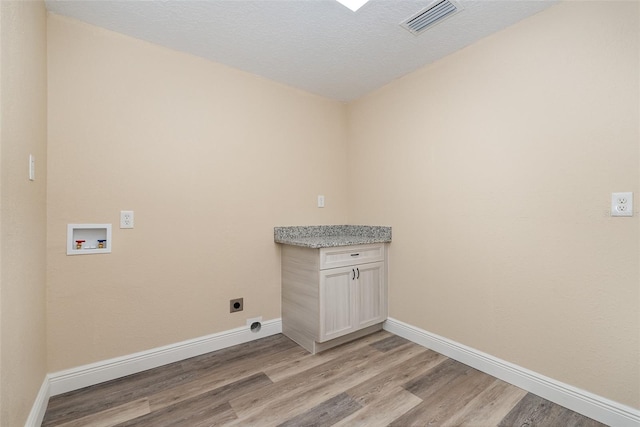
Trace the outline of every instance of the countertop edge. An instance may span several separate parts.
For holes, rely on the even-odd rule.
[[[325,225],[323,226],[302,226],[274,227],[274,242],[280,244],[317,249],[329,247],[334,247],[386,243],[392,242],[392,228],[388,226],[339,225]]]
[[[342,242],[332,241],[327,241],[315,243],[304,242],[292,240],[275,240],[275,243],[279,244],[302,247],[317,249],[329,247],[336,247],[349,246],[362,245],[384,243],[391,243],[391,239],[368,239],[370,240],[356,241],[346,241]],[[336,237],[335,235],[330,237]]]

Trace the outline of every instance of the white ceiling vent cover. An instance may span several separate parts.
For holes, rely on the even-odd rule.
[[[461,11],[462,7],[453,1],[449,0],[441,0],[436,2],[412,16],[404,21],[400,23],[401,26],[417,36],[429,28]]]

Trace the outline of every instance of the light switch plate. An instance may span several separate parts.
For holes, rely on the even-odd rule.
[[[629,217],[633,216],[633,192],[618,192],[616,193],[612,193],[611,202],[611,216]]]
[[[29,156],[29,179],[30,181],[34,181],[35,179],[35,158],[31,153]]]

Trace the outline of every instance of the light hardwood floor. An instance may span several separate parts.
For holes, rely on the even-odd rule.
[[[310,354],[283,335],[276,335],[50,398],[43,426],[277,426],[545,426],[603,426],[597,422],[397,336],[382,331],[316,355]]]

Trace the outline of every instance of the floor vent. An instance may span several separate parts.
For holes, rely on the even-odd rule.
[[[448,0],[441,0],[436,2],[404,21],[400,23],[401,26],[417,36],[431,27],[462,10],[460,6],[452,1]]]

